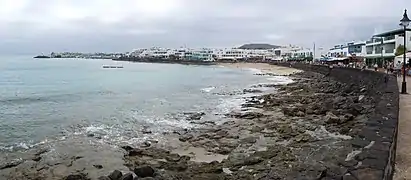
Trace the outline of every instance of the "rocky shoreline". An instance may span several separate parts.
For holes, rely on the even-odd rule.
[[[313,179],[338,178],[343,176],[347,170],[345,164],[355,163],[353,159],[353,149],[349,140],[358,133],[367,120],[369,114],[373,112],[374,99],[365,95],[365,87],[358,87],[337,82],[315,73],[306,72],[293,75],[295,82],[286,86],[280,86],[277,93],[253,97],[247,100],[242,112],[234,112],[226,115],[232,119],[220,125],[209,126],[209,129],[199,130],[193,132],[187,131],[180,133],[180,140],[188,143],[195,147],[200,147],[214,154],[226,155],[228,157],[222,161],[202,162],[197,162],[189,156],[183,156],[154,148],[143,149],[125,148],[128,152],[125,158],[130,169],[146,165],[158,170],[158,179]]]
[[[356,159],[359,152],[355,150],[352,140],[360,131],[374,111],[377,100],[367,94],[368,89],[354,84],[341,83],[323,75],[311,72],[300,72],[292,75],[294,82],[287,85],[266,84],[261,86],[278,88],[275,93],[249,97],[243,105],[241,111],[228,113],[224,119],[218,122],[203,120],[204,112],[186,114],[188,120],[196,124],[203,124],[205,128],[195,129],[183,129],[166,134],[171,139],[176,139],[177,143],[186,149],[179,150],[157,146],[155,142],[150,142],[140,147],[123,146],[125,153],[124,158],[125,164],[131,171],[123,174],[119,171],[100,175],[99,179],[123,180],[132,179],[194,179],[198,180],[231,179],[342,179],[348,171],[349,167],[359,165]],[[26,175],[14,173],[10,174],[10,179],[46,179],[50,177],[45,170],[41,172]],[[64,179],[91,179],[86,172],[80,172],[64,177]],[[13,168],[18,171],[19,165],[14,164],[2,168]]]

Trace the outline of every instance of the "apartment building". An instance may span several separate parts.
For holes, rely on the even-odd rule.
[[[365,57],[366,59],[366,63],[370,65],[376,63],[381,66],[386,62],[392,62],[394,59],[396,50],[399,46],[404,44],[404,29],[397,29],[390,31],[374,35],[365,43],[366,51]],[[407,29],[406,38],[407,47],[407,51],[411,51],[411,29]]]
[[[304,49],[298,50],[294,52],[293,51],[292,59],[303,60],[301,59],[305,59],[309,60],[306,58],[313,58],[313,50],[308,48],[306,49]]]
[[[330,48],[326,55],[326,57],[333,58],[347,58],[349,56],[348,45],[346,44],[340,44],[338,45],[333,46],[335,47]]]
[[[294,53],[298,51],[302,50],[304,49],[298,46],[288,45],[289,46],[284,46],[277,48],[273,50],[273,60],[286,60],[291,59],[294,55]]]
[[[357,42],[353,42],[347,43],[348,51],[349,56],[358,57],[365,57],[366,53],[366,42],[364,41],[361,41]]]

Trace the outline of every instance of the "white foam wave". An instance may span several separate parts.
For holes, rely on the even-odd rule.
[[[247,70],[252,72],[254,74],[263,74],[262,70],[254,68],[247,68]]]
[[[219,111],[219,113],[223,113],[224,114],[229,113],[233,111],[241,110],[241,105],[245,103],[246,103],[246,99],[242,97],[238,96],[239,97],[220,99],[220,103],[221,104],[217,105],[217,111]]]
[[[148,118],[144,120],[151,124],[163,127],[169,127],[186,128],[193,128],[193,124],[192,124],[188,121],[180,119],[180,120],[173,119],[159,118]]]
[[[28,142],[20,142],[10,145],[4,145],[0,146],[0,150],[3,151],[8,151],[12,152],[10,151],[23,150],[28,150],[34,147],[35,145]]]
[[[201,91],[206,92],[210,92],[215,89],[217,88],[215,87],[209,87],[201,89]]]
[[[274,84],[279,85],[284,85],[289,84],[294,82],[291,78],[284,76],[276,76],[272,77],[266,79],[268,80],[273,81],[275,81]]]

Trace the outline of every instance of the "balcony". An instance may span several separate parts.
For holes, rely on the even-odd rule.
[[[394,49],[387,49],[386,48],[385,53],[394,53]]]
[[[373,54],[373,51],[368,51],[365,53],[369,54]]]
[[[368,40],[367,42],[366,40],[366,44],[369,44],[374,42],[372,40]]]
[[[395,35],[391,35],[393,36],[388,36],[383,39],[386,41],[387,41],[395,39]]]

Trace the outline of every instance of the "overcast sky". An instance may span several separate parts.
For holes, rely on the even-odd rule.
[[[107,51],[118,51],[122,52],[137,48],[156,46],[167,47],[229,47],[238,46],[245,43],[267,43],[279,45],[294,44],[311,47],[314,41],[319,46],[327,47],[337,43],[355,40],[365,40],[375,33],[398,28],[399,21],[402,17],[404,8],[411,8],[411,0],[0,0],[0,53],[4,54],[23,53],[48,53],[52,51],[80,51],[84,52]]]

